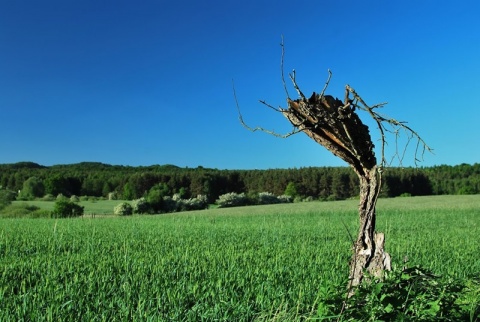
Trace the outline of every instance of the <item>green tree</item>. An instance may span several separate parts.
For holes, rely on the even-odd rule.
[[[2,209],[7,206],[11,204],[11,202],[15,200],[16,199],[16,195],[15,192],[8,190],[4,189],[0,189],[0,209]]]
[[[23,183],[23,187],[20,192],[19,199],[26,200],[32,200],[36,198],[41,197],[45,194],[45,188],[43,182],[36,177],[30,177]]]
[[[152,187],[149,191],[146,198],[151,207],[154,212],[159,212],[162,210],[164,202],[164,198],[169,195],[170,191],[168,187],[165,183],[161,183]]]
[[[135,193],[132,184],[131,184],[128,182],[124,185],[123,190],[123,199],[130,200],[136,199],[135,198]]]
[[[297,188],[295,183],[290,181],[287,185],[284,192],[284,195],[291,196],[293,198],[295,198],[298,194]]]

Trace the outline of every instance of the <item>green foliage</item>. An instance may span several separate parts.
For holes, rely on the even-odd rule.
[[[30,177],[23,183],[23,187],[19,195],[19,199],[22,200],[32,200],[43,196],[45,192],[45,188],[43,182],[39,179],[36,177]]]
[[[81,206],[76,203],[64,198],[57,198],[57,200],[55,203],[54,208],[52,212],[52,216],[56,218],[61,218],[78,217],[83,215],[84,213],[84,207]]]
[[[133,201],[133,213],[138,214],[146,214],[151,212],[152,211],[151,206],[148,201],[144,198],[140,198]]]
[[[127,202],[123,202],[114,207],[114,212],[113,210],[114,215],[121,216],[128,216],[133,214],[133,207]]]
[[[126,183],[123,187],[123,199],[131,200],[135,198],[135,192],[133,187],[132,184],[128,183]]]
[[[474,187],[469,184],[463,186],[458,189],[456,194],[461,195],[466,195],[477,194],[479,191]]]
[[[4,189],[0,189],[0,210],[11,204],[11,202],[15,200],[16,199],[16,195],[15,192],[8,190]]]
[[[268,191],[277,196],[281,194],[303,196],[311,196],[316,200],[344,200],[358,195],[358,178],[349,167],[315,167],[294,169],[244,170],[222,170],[202,168],[181,168],[169,165],[163,166],[134,167],[114,166],[97,163],[85,163],[47,167],[26,163],[17,164],[0,164],[0,186],[13,191],[21,190],[25,181],[32,177],[36,177],[45,184],[45,193],[56,196],[60,193],[68,197],[72,195],[89,195],[99,197],[107,197],[110,192],[117,192],[117,198],[132,200],[147,196],[152,187],[161,186],[163,197],[170,196],[175,192],[181,193],[181,199],[189,199],[199,194],[206,195],[209,203],[213,203],[223,194],[231,192],[244,193],[248,196],[255,195],[262,191]],[[439,166],[419,169],[411,168],[387,168],[384,174],[381,197],[396,197],[408,192],[411,196],[454,194],[478,194],[480,190],[480,164],[469,165],[463,164],[456,166]]]
[[[396,269],[386,274],[385,280],[381,281],[377,280],[362,284],[351,297],[346,297],[345,290],[341,291],[327,287],[322,289],[317,311],[319,317],[331,315],[339,317],[341,321],[467,321],[472,313],[472,301],[465,305],[458,300],[462,298],[466,285],[465,280],[450,278],[442,278],[423,268],[414,267],[412,268]],[[475,302],[480,298],[476,296]]]
[[[61,194],[66,196],[77,195],[81,195],[81,189],[82,183],[80,178],[72,176],[65,176],[58,174],[52,174],[54,175],[47,176],[45,180],[45,192],[52,195],[57,195]]]
[[[150,205],[153,211],[157,213],[162,212],[162,209],[166,208],[165,207],[164,202],[164,198],[168,196],[169,192],[169,187],[165,184],[160,184],[153,186],[149,191],[146,199]]]
[[[285,195],[292,197],[293,199],[298,195],[298,191],[295,183],[293,182],[289,182],[285,189],[284,194]]]

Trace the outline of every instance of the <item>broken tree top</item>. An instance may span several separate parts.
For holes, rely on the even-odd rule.
[[[282,114],[297,128],[303,132],[337,156],[353,166],[356,171],[363,173],[363,169],[372,169],[376,164],[376,160],[373,149],[374,147],[370,136],[368,127],[362,123],[355,110],[355,106],[349,98],[349,87],[347,87],[344,102],[332,96],[313,93],[310,98],[302,97],[296,100],[287,99],[288,105],[288,109],[282,110]]]

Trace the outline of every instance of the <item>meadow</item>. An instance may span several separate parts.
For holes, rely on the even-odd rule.
[[[217,209],[170,214],[121,217],[103,216],[68,219],[0,219],[0,321],[264,321],[343,320],[338,316],[325,316],[320,309],[324,300],[333,291],[346,289],[351,242],[349,235],[357,236],[357,200],[330,202],[315,202]],[[461,196],[410,197],[378,200],[377,229],[386,233],[386,248],[396,266],[420,266],[446,278],[475,282],[480,273],[480,195]],[[476,294],[471,292],[463,300],[472,321],[479,320],[480,290]],[[100,201],[91,204],[91,212],[86,208],[85,214],[98,213],[107,206]]]

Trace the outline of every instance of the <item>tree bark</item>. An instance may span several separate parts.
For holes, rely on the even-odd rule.
[[[370,275],[382,279],[384,270],[391,270],[390,257],[384,250],[385,237],[383,233],[375,232],[376,216],[376,205],[380,184],[378,180],[377,168],[373,167],[363,176],[359,176],[360,180],[360,196],[359,213],[360,225],[357,239],[354,245],[354,249],[350,265],[350,280],[349,289],[360,284],[362,282],[364,270],[366,270]]]
[[[353,246],[353,252],[350,264],[350,274],[349,293],[353,295],[353,288],[362,282],[365,270],[373,276],[381,278],[385,269],[390,269],[390,257],[384,250],[384,233],[375,233],[375,224],[376,214],[375,209],[381,181],[379,172],[376,165],[377,161],[373,150],[374,146],[371,139],[368,128],[361,120],[355,112],[355,108],[350,102],[347,88],[344,102],[327,95],[320,95],[315,93],[308,99],[298,90],[302,98],[297,100],[287,100],[288,109],[281,109],[282,114],[297,128],[305,133],[311,138],[348,163],[360,178],[360,197],[359,212],[360,226],[358,236]]]

